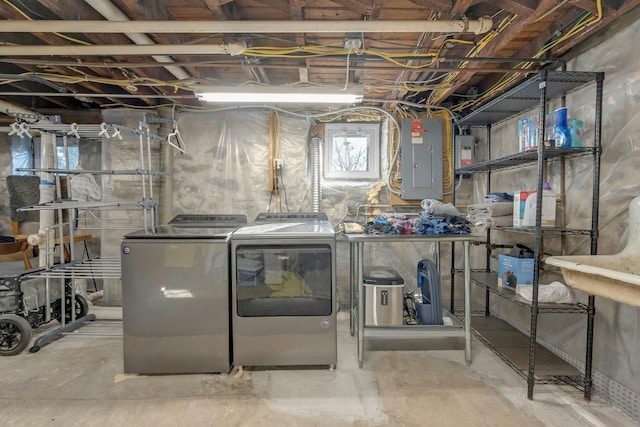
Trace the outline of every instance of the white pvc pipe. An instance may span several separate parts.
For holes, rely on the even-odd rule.
[[[421,33],[425,32],[482,34],[491,30],[493,23],[491,17],[483,17],[476,20],[444,20],[440,21],[422,20],[359,21],[347,20],[335,21],[321,20],[286,21],[282,20],[268,21],[145,21],[49,20],[3,20],[0,31],[6,33],[40,33],[44,32],[81,33],[153,33],[160,34],[197,33],[210,34],[233,33],[331,33],[363,32],[368,33]],[[90,5],[95,1],[88,1]]]
[[[52,167],[55,157],[54,137],[48,133],[41,136],[41,155],[42,167]],[[48,202],[54,200],[55,196],[55,188],[53,184],[53,176],[49,173],[40,173],[40,202]],[[33,241],[37,241],[41,242],[46,229],[52,228],[54,221],[54,211],[46,209],[40,211],[39,239],[35,236],[28,236]],[[16,113],[30,115],[36,115],[37,113],[20,106],[1,100],[0,101],[0,112],[8,115],[8,113]],[[52,253],[52,248],[46,248],[46,250],[40,252],[39,266],[46,266],[46,261],[44,257],[48,253]],[[40,124],[50,124],[50,120],[41,120],[34,122]]]
[[[39,266],[42,267],[53,264],[54,232],[53,226],[55,222],[55,211],[52,209],[44,209],[40,211],[40,223],[39,234],[44,236],[47,229],[51,233],[47,241],[50,247],[45,248],[45,250],[40,251]],[[55,138],[52,134],[46,133],[41,133],[41,168],[46,169],[57,168],[55,162],[57,158],[56,153]],[[40,172],[40,203],[47,203],[53,201],[56,195],[54,176],[52,173],[44,172]],[[49,261],[44,257],[50,256]]]
[[[114,4],[107,0],[85,0],[87,4],[88,4],[104,17],[111,21],[129,21],[129,18],[117,8]],[[133,33],[125,33],[125,35],[135,43],[139,45],[151,45],[155,44],[153,40],[145,34],[135,32]],[[164,68],[172,74],[178,79],[181,80],[190,78],[191,76],[181,68],[177,66],[166,65]],[[153,56],[154,60],[161,63],[170,63],[174,62],[171,57],[162,55]]]
[[[154,57],[164,54],[197,55],[225,54],[230,55],[238,55],[243,53],[247,48],[246,43],[240,41],[227,43],[191,45],[60,45],[56,46],[42,45],[38,45],[0,46],[0,56],[85,56],[90,55],[95,56],[106,55],[150,55]]]

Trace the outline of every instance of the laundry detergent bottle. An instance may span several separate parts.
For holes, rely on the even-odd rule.
[[[566,107],[562,107],[555,110],[555,116],[556,122],[553,134],[554,144],[555,148],[567,148],[571,146],[571,135],[567,125],[567,121],[568,111]]]

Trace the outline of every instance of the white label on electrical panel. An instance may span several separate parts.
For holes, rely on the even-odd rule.
[[[461,150],[461,164],[462,166],[471,165],[472,163],[472,149],[469,147],[462,147]]]
[[[414,144],[422,144],[423,142],[423,138],[420,132],[412,132],[411,135],[411,143]]]

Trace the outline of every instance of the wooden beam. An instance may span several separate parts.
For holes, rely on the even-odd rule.
[[[306,5],[306,0],[289,0],[289,10],[292,20],[304,20],[304,8]]]
[[[289,12],[291,16],[291,19],[295,21],[304,20],[304,7],[306,6],[306,2],[303,0],[289,0]],[[299,82],[305,83],[309,82],[309,61],[305,59],[304,66],[298,68],[298,78]],[[303,32],[295,35],[296,44],[299,46],[306,46],[306,36]]]
[[[624,15],[636,7],[640,5],[640,0],[627,1],[616,10],[610,10],[606,12],[603,9],[603,15],[601,20],[595,24],[590,26],[587,31],[584,31],[569,39],[551,50],[554,57],[560,56],[583,41],[588,38],[596,32]]]
[[[457,18],[465,14],[470,7],[477,2],[474,0],[454,0],[454,3],[449,14],[450,18],[453,19]]]
[[[450,13],[454,6],[452,0],[410,0],[410,2],[419,6],[423,8],[438,12],[445,13]]]
[[[347,9],[351,10],[356,11],[362,15],[366,15],[367,16],[371,15],[373,8],[373,0],[332,0],[332,2],[340,5]]]
[[[38,108],[37,112],[44,115],[60,115],[62,123],[92,124],[100,123],[103,121],[102,110],[98,109],[70,109],[66,108],[62,109],[48,108]]]
[[[590,12],[594,15],[597,15],[597,5],[595,0],[569,0],[568,3],[588,12]],[[609,3],[610,2],[602,2],[603,13],[608,12],[613,10]]]
[[[492,0],[491,4],[496,7],[518,15],[524,17],[536,11],[537,6],[537,0]]]
[[[62,19],[68,20],[75,19],[93,20],[103,18],[100,14],[92,8],[88,7],[75,11],[56,0],[40,0],[41,4]],[[98,44],[130,44],[131,42],[124,34],[91,34],[86,36],[90,42]],[[143,78],[150,78],[164,81],[176,78],[163,68],[144,70],[135,70],[136,75]],[[140,86],[135,93],[125,88],[131,94],[140,94],[140,98],[144,100],[149,105],[155,105],[156,102],[144,97],[145,94],[151,95],[158,94],[166,94],[170,93],[171,89],[161,87],[151,88]],[[120,70],[112,70],[106,73],[98,69],[94,69],[90,68],[91,72],[97,75],[110,78],[119,79],[126,78]],[[150,6],[154,15],[168,16],[169,12],[164,8],[157,6]],[[69,74],[69,70],[59,69],[60,74]],[[108,90],[102,90],[108,92]]]
[[[259,4],[274,9],[281,11],[288,15],[290,14],[290,2],[287,0],[254,0]]]
[[[384,4],[383,0],[373,0],[371,10],[371,12],[368,19],[375,20],[379,19],[380,14],[384,6]]]
[[[204,0],[206,6],[212,13],[214,17],[218,20],[228,20],[228,10],[226,6],[229,3],[233,2],[235,0],[226,0],[228,1],[220,0]]]
[[[535,12],[524,17],[520,17],[500,33],[500,37],[495,39],[489,44],[487,48],[482,50],[481,56],[500,56],[500,52],[504,49],[515,39],[520,36],[522,29],[540,17],[543,16],[557,4],[555,0],[541,0]],[[458,73],[450,88],[442,92],[436,102],[440,102],[448,97],[455,92],[470,79],[473,77],[476,68],[480,68],[482,64],[478,62],[472,62],[465,68]]]
[[[58,98],[54,97],[50,97],[38,96],[37,98],[43,99],[53,104],[63,108],[70,108],[71,105],[63,101],[63,99]],[[21,92],[28,93],[34,91],[24,84],[19,82],[14,82],[9,85],[16,88]]]

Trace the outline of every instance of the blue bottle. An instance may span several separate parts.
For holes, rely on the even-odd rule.
[[[555,116],[556,122],[553,134],[554,144],[555,148],[567,148],[571,146],[571,135],[567,125],[567,119],[568,111],[566,107],[562,107],[555,110]]]

